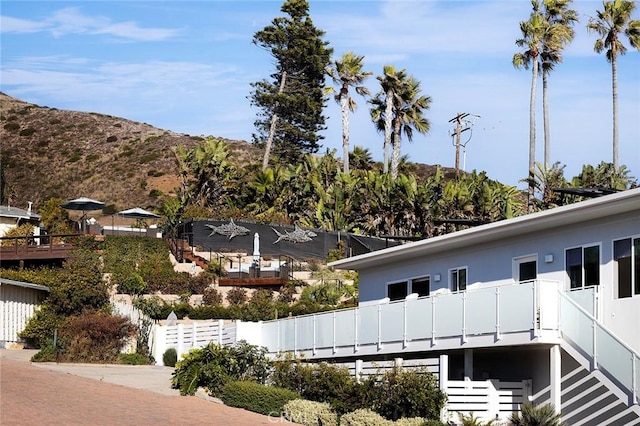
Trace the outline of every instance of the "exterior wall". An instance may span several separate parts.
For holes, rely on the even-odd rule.
[[[449,268],[467,267],[467,285],[472,288],[476,284],[481,287],[511,284],[517,281],[514,270],[514,258],[532,255],[537,257],[538,279],[557,281],[562,283],[565,289],[569,287],[565,266],[565,249],[587,245],[599,245],[601,259],[599,295],[601,303],[601,321],[640,353],[640,335],[637,331],[640,327],[640,295],[624,299],[617,299],[617,291],[615,287],[613,253],[613,240],[628,237],[637,236],[640,229],[640,216],[637,212],[602,220],[579,223],[532,234],[522,234],[520,238],[492,242],[453,252],[444,251],[434,256],[410,259],[404,261],[360,270],[360,303],[387,297],[386,286],[390,283],[429,275],[431,279],[431,292],[444,288],[450,288]],[[553,255],[553,261],[547,263],[544,258],[549,255]],[[440,275],[440,282],[435,281],[435,275]]]
[[[18,333],[23,330],[27,322],[34,314],[38,306],[44,299],[46,292],[41,290],[5,284],[0,284],[0,344],[13,343],[18,342]]]

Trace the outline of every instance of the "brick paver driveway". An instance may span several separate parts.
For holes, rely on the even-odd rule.
[[[244,426],[293,424],[274,417],[269,417],[219,404],[196,397],[169,396],[146,390],[141,390],[37,367],[28,362],[2,358],[0,362],[0,422],[2,426],[18,425],[22,426],[37,425],[207,425]]]

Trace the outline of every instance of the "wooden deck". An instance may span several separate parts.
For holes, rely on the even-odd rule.
[[[41,260],[51,260],[66,259],[70,250],[73,248],[73,244],[58,242],[61,238],[79,236],[75,234],[64,235],[59,235],[32,237],[6,238],[0,238],[2,242],[2,246],[0,246],[0,261],[18,261]]]

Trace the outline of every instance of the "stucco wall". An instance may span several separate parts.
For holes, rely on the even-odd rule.
[[[588,245],[599,245],[601,262],[599,292],[601,300],[601,320],[628,344],[640,352],[640,295],[624,299],[617,299],[617,290],[614,277],[613,240],[640,235],[640,217],[637,212],[619,216],[596,221],[584,222],[560,228],[552,228],[542,232],[523,234],[516,238],[505,239],[453,251],[444,250],[436,255],[376,266],[360,270],[360,302],[387,298],[386,288],[388,283],[430,275],[431,279],[431,293],[440,288],[451,288],[449,281],[449,268],[467,267],[467,285],[491,286],[515,283],[514,259],[522,256],[537,255],[538,278],[562,282],[565,288],[570,288],[565,270],[565,249]],[[553,255],[553,262],[544,262],[547,255]],[[440,282],[435,281],[436,275],[440,275]]]

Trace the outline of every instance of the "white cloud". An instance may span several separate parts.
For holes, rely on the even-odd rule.
[[[32,33],[41,31],[46,28],[47,24],[30,20],[20,19],[2,15],[0,18],[0,33]]]
[[[57,38],[73,34],[109,35],[123,40],[146,41],[162,41],[178,35],[181,31],[177,29],[157,28],[143,28],[133,21],[115,22],[108,18],[101,16],[92,16],[81,13],[79,9],[74,7],[68,7],[56,11],[41,21],[27,20],[5,16],[1,16],[1,32],[6,33],[31,33],[47,31],[52,33]]]

